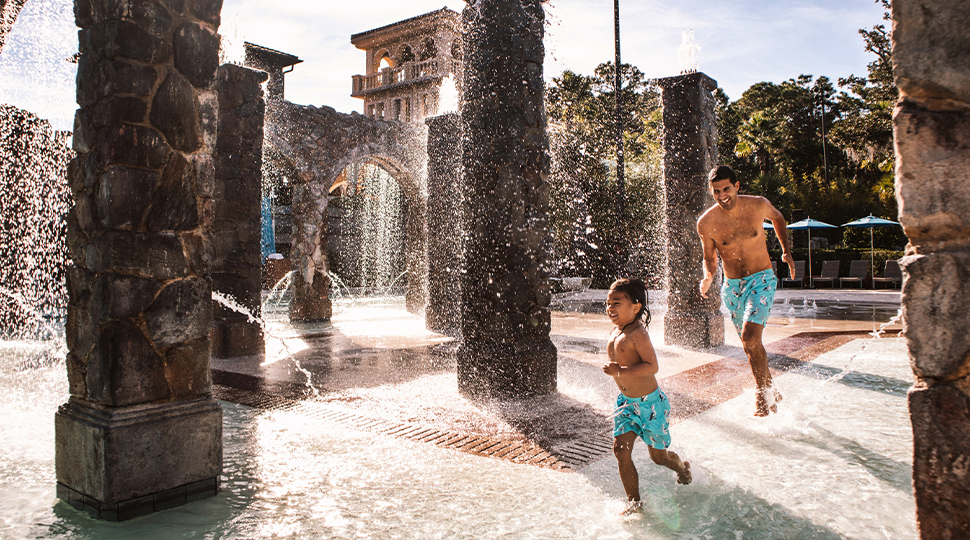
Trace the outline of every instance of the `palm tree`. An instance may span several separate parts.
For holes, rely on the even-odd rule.
[[[768,175],[773,168],[774,156],[782,151],[784,147],[784,132],[780,121],[770,115],[768,111],[760,110],[754,112],[741,124],[738,135],[739,140],[735,148],[735,154],[740,157],[747,157],[754,156],[761,175]]]

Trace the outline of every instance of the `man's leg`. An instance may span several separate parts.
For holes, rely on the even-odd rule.
[[[744,350],[747,356],[757,385],[756,400],[756,416],[767,416],[770,412],[775,412],[777,407],[773,404],[769,405],[768,395],[773,384],[767,361],[767,353],[762,343],[763,325],[747,321],[743,326],[741,338]]]

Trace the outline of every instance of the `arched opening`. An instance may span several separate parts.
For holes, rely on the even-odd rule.
[[[452,44],[451,49],[451,55],[454,60],[462,60],[463,56],[461,44],[461,41],[456,39]]]
[[[335,287],[348,289],[337,292],[366,296],[404,296],[407,286],[407,260],[405,247],[408,204],[404,191],[392,174],[373,161],[364,160],[353,163],[342,171],[330,189],[328,205],[328,242],[327,249],[331,278]]]
[[[394,62],[390,55],[387,51],[380,54],[378,64],[378,71],[394,67]]]
[[[419,59],[422,61],[428,60],[437,56],[437,48],[435,42],[430,38],[425,38],[422,43],[421,51]]]
[[[412,62],[416,59],[412,49],[409,45],[405,44],[402,48],[399,56],[400,60],[400,65],[408,62]]]
[[[263,216],[263,227],[272,227],[272,243],[273,253],[281,254],[285,260],[289,260],[292,241],[292,196],[293,188],[298,178],[298,172],[294,165],[280,150],[270,143],[265,143],[263,149],[262,182],[262,197],[268,200],[268,215]],[[267,276],[271,279],[278,276]]]

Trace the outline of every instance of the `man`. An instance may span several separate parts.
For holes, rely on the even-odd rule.
[[[739,183],[733,170],[726,166],[719,166],[709,172],[710,189],[716,203],[698,219],[697,228],[703,247],[703,264],[704,276],[699,285],[700,294],[706,298],[717,268],[717,254],[721,259],[724,275],[721,294],[741,339],[757,385],[755,416],[764,416],[777,411],[776,401],[781,401],[781,394],[773,386],[767,363],[767,354],[762,342],[762,335],[774,297],[777,281],[771,266],[763,224],[766,219],[771,221],[783,250],[782,259],[794,274],[794,261],[791,255],[786,222],[783,216],[765,197],[738,195]]]

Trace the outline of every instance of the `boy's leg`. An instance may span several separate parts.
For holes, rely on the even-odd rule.
[[[677,482],[680,484],[689,484],[692,480],[692,476],[689,462],[683,461],[676,453],[663,449],[657,449],[652,447],[648,447],[650,456],[655,464],[664,466],[674,471],[678,477]]]
[[[636,432],[627,432],[615,437],[613,448],[618,465],[619,472],[622,483],[629,501],[640,501],[638,473],[632,459],[632,450],[634,442],[637,438]]]

